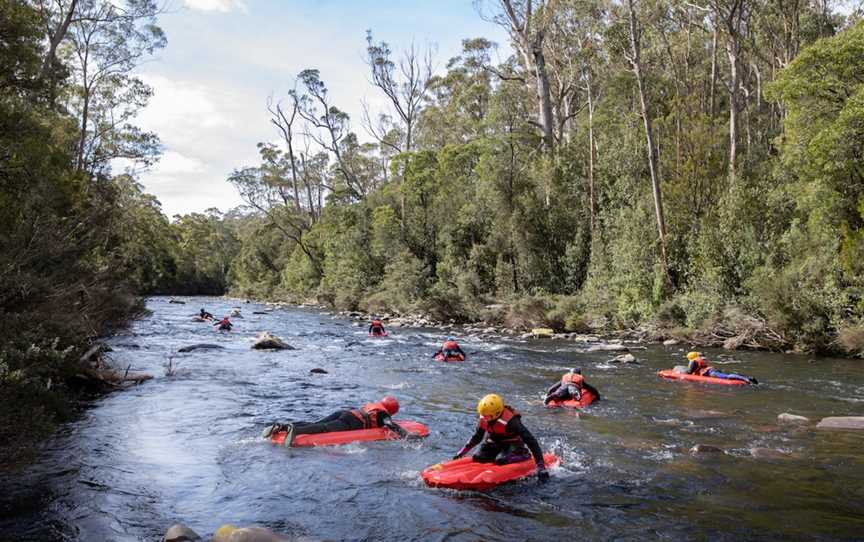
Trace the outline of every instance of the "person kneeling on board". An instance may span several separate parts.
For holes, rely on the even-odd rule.
[[[383,336],[387,334],[384,328],[382,320],[378,318],[374,318],[371,322],[370,327],[369,325],[368,333],[375,336]]]
[[[583,389],[595,395],[597,401],[600,399],[600,394],[594,387],[585,382],[580,369],[574,368],[562,376],[560,381],[548,389],[543,403],[548,405],[552,400],[562,401],[573,399],[577,401],[581,401]]]
[[[399,404],[397,398],[390,396],[385,396],[380,402],[367,404],[358,409],[344,410],[337,411],[323,418],[313,422],[300,421],[285,424],[275,423],[265,428],[262,434],[263,438],[269,438],[272,434],[285,431],[287,433],[285,445],[290,446],[295,436],[302,434],[315,434],[346,431],[370,429],[381,427],[385,427],[397,434],[401,438],[410,438],[410,434],[392,420],[391,416],[395,415],[399,410]]]
[[[480,448],[473,456],[473,461],[502,465],[524,461],[533,456],[537,467],[538,480],[542,483],[548,481],[549,475],[546,469],[542,451],[536,439],[521,422],[521,415],[513,408],[504,404],[503,399],[494,393],[485,396],[478,402],[477,409],[480,418],[475,433],[453,458],[454,460],[462,457],[485,438]]]
[[[217,327],[219,331],[231,331],[233,325],[230,321],[229,317],[225,315],[225,317],[214,325],[214,327]]]

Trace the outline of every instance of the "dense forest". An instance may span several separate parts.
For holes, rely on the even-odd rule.
[[[230,178],[252,212],[235,229],[240,249],[229,270],[229,289],[237,295],[315,300],[338,307],[378,312],[423,311],[443,320],[495,319],[511,326],[544,324],[562,331],[647,327],[655,334],[726,346],[860,354],[864,348],[862,286],[864,137],[864,28],[856,15],[842,16],[826,2],[715,0],[698,3],[659,1],[501,1],[476,3],[480,15],[508,30],[514,54],[500,65],[496,45],[484,39],[465,39],[461,56],[448,60],[444,73],[435,72],[431,52],[411,45],[399,51],[367,34],[369,80],[392,107],[353,120],[331,101],[322,74],[311,68],[297,74],[295,90],[267,104],[282,145],[259,143],[261,164],[237,169]]]
[[[515,327],[544,324],[568,332],[643,327],[655,333],[709,344],[857,355],[864,353],[864,28],[857,11],[839,10],[826,0],[703,0],[691,3],[662,0],[489,0],[475,4],[479,15],[510,32],[512,56],[484,38],[465,39],[462,53],[441,67],[432,50],[408,44],[394,48],[371,32],[365,37],[369,79],[391,107],[352,119],[330,99],[324,75],[311,66],[287,77],[295,89],[266,103],[279,144],[259,143],[260,164],[239,164],[229,178],[247,205],[225,213],[215,210],[167,218],[137,177],[160,157],[159,136],[136,127],[134,120],[153,93],[135,74],[139,65],[168,43],[157,22],[162,6],[154,0],[0,0],[0,313],[7,330],[0,341],[0,441],[12,439],[11,427],[49,425],[64,413],[81,356],[92,340],[144,310],[140,296],[154,293],[221,294],[319,303],[374,312],[422,311],[442,320],[498,320]]]

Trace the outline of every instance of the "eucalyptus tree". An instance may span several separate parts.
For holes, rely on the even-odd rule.
[[[496,11],[492,16],[492,20],[507,30],[518,52],[526,70],[536,86],[537,106],[537,124],[541,130],[543,143],[546,150],[551,153],[555,146],[553,106],[550,82],[546,59],[546,39],[550,24],[549,5],[545,0],[537,0],[536,4],[531,0],[495,0]],[[482,4],[482,0],[477,0],[477,4]]]

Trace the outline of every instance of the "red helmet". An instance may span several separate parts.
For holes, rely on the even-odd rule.
[[[386,396],[381,400],[381,404],[387,412],[391,416],[396,414],[399,410],[399,402],[395,397],[391,396]]]

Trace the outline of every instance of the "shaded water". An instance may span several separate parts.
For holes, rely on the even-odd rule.
[[[864,414],[864,369],[859,362],[754,353],[705,352],[718,368],[755,376],[764,384],[754,389],[661,381],[654,372],[682,362],[686,349],[676,347],[633,350],[641,365],[607,364],[615,353],[586,353],[584,345],[563,341],[462,340],[470,359],[461,365],[435,362],[429,357],[444,337],[438,330],[392,329],[389,339],[367,339],[365,328],[312,309],[284,309],[256,316],[263,306],[245,303],[233,333],[221,334],[189,318],[202,304],[218,316],[234,304],[222,299],[191,299],[187,305],[168,304],[164,297],[147,303],[153,314],[111,340],[118,365],[157,375],[139,387],[103,398],[46,443],[40,461],[25,472],[0,481],[0,540],[158,540],[169,525],[180,520],[203,535],[225,523],[263,525],[275,530],[335,540],[549,540],[576,537],[589,540],[827,540],[864,539],[864,435],[777,425],[776,416],[783,411],[813,417]],[[564,458],[544,487],[529,480],[482,493],[428,489],[418,477],[422,468],[450,457],[474,431],[476,399],[495,391],[523,413],[523,421],[545,447]],[[312,419],[388,395],[396,395],[403,406],[398,418],[419,420],[432,428],[429,439],[410,442],[377,442],[316,449],[283,449],[257,437],[271,420]],[[580,413],[543,408],[543,390],[572,365],[582,366],[585,378],[599,389],[604,399]],[[249,350],[254,334],[269,329],[299,349],[282,353]],[[687,452],[695,444],[717,445],[727,453],[693,457]],[[175,354],[177,348],[194,343],[215,343],[224,349]],[[163,365],[172,352],[177,374],[166,377]],[[752,456],[754,447],[774,450],[767,459]],[[330,371],[327,375],[308,374],[315,366]]]

